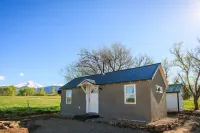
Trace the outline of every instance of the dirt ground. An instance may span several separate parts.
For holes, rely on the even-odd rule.
[[[49,116],[43,116],[29,117],[23,118],[19,120],[20,125],[19,128],[10,128],[6,130],[4,129],[0,129],[0,133],[149,133],[147,132],[149,131],[140,129],[122,128],[116,126],[112,126],[108,124],[98,123],[87,121],[86,122],[82,121],[74,120],[66,118],[63,118],[56,115],[50,116],[52,115]],[[182,125],[177,127],[173,130],[169,131],[165,131],[164,133],[200,133],[200,116],[190,116],[189,114],[189,119]],[[157,121],[158,125],[163,121],[165,123],[169,122],[170,119],[175,117],[176,116],[171,116],[166,119],[164,119]]]
[[[190,116],[190,119],[185,122],[182,126],[180,126],[173,130],[163,132],[166,133],[200,133],[200,117],[198,116]]]
[[[0,133],[28,133],[28,129],[26,128],[11,128],[7,130],[0,130]]]
[[[31,129],[30,132],[31,133],[147,133],[147,131],[141,130],[126,129],[112,126],[104,124],[96,123],[91,123],[74,120],[57,118],[51,118],[47,119],[42,119],[34,120],[34,124],[36,127]]]
[[[68,119],[52,117],[43,117],[45,118],[35,119],[32,120],[27,124],[32,125],[34,126],[30,127],[29,128],[29,133],[148,133],[148,131],[139,129],[121,128],[115,126],[111,126],[106,124],[96,123],[86,122]],[[169,131],[164,132],[167,133],[200,133],[200,117],[194,116],[190,116],[190,119],[185,122],[184,125],[181,126],[176,128],[176,129]]]

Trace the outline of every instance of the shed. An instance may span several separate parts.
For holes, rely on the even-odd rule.
[[[170,84],[172,85],[168,85],[168,87],[166,91],[166,95],[167,109],[168,112],[176,112],[183,111],[184,109],[184,103],[182,93],[183,95],[183,86],[184,88],[183,84]]]

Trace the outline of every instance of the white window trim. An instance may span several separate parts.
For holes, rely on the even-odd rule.
[[[124,85],[124,103],[126,104],[136,104],[136,85],[134,84],[130,84],[128,85]],[[134,102],[130,103],[131,102],[127,103],[126,100],[126,94],[127,96],[126,91],[126,87],[128,86],[134,86],[135,100],[135,102],[133,103]]]
[[[71,104],[72,100],[72,90],[66,90],[66,104]],[[67,103],[67,92],[70,91],[71,91],[71,102],[69,103]]]

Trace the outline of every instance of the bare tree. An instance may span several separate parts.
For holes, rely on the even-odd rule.
[[[101,55],[99,51],[93,50],[90,52],[90,51],[86,49],[82,49],[79,55],[80,58],[78,60],[76,64],[76,67],[82,70],[82,72],[86,75],[91,75],[96,74],[103,73],[103,63],[101,57]]]
[[[81,68],[85,68],[82,70],[86,70],[83,72],[87,75],[99,74],[101,73],[113,71],[117,71],[122,69],[129,68],[132,66],[133,66],[133,59],[129,48],[128,50],[125,46],[118,44],[113,44],[110,48],[108,47],[103,47],[102,49],[96,50],[92,50],[91,52],[86,49],[82,50],[80,54],[79,53],[80,57],[77,63],[77,67]]]
[[[169,81],[170,71],[170,69],[172,65],[170,61],[168,61],[167,57],[163,59],[162,64],[162,65],[166,79]]]
[[[80,70],[81,69],[75,66],[77,65],[73,64],[71,64],[67,66],[66,67],[61,69],[61,75],[65,77],[63,78],[65,78],[67,82],[75,78],[80,77],[86,75]]]
[[[193,51],[192,50],[190,51],[183,52],[181,48],[182,48],[182,43],[177,43],[179,44],[175,44],[173,48],[170,50],[171,52],[175,57],[174,62],[173,60],[173,65],[178,67],[181,71],[178,74],[178,75],[182,82],[189,90],[192,94],[194,99],[194,108],[195,110],[199,109],[198,101],[200,94],[200,86],[199,82],[200,72],[200,60],[199,56],[200,54],[199,50]]]
[[[134,57],[133,60],[133,66],[136,67],[147,65],[153,64],[154,63],[153,59],[145,54],[144,55],[140,54],[140,55]]]
[[[79,54],[79,58],[75,64],[67,66],[65,69],[62,69],[62,73],[63,75],[67,80],[67,81],[72,79],[76,77],[89,75],[100,74],[102,73],[116,71],[128,68],[134,67],[151,64],[154,63],[152,59],[146,55],[141,55],[134,57],[132,56],[131,51],[131,50],[127,48],[123,45],[117,43],[115,44],[114,44],[110,47],[105,47],[98,49],[94,49],[90,51],[86,49],[82,49]]]
[[[173,84],[177,84],[180,83],[180,79],[179,76],[175,75],[177,76],[175,76],[172,78],[172,82]]]
[[[125,46],[118,44],[114,44],[110,47],[112,48],[105,47],[102,49],[100,51],[101,58],[104,63],[105,63],[106,69],[107,72],[112,71],[117,71],[122,69],[129,68],[133,66],[133,58],[131,54],[131,50],[126,48]]]

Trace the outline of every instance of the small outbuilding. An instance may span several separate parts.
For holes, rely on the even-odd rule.
[[[176,112],[183,111],[184,109],[183,93],[183,86],[184,88],[183,84],[171,84],[173,85],[168,85],[168,87],[166,91],[166,95],[167,107],[167,111],[170,112]]]

